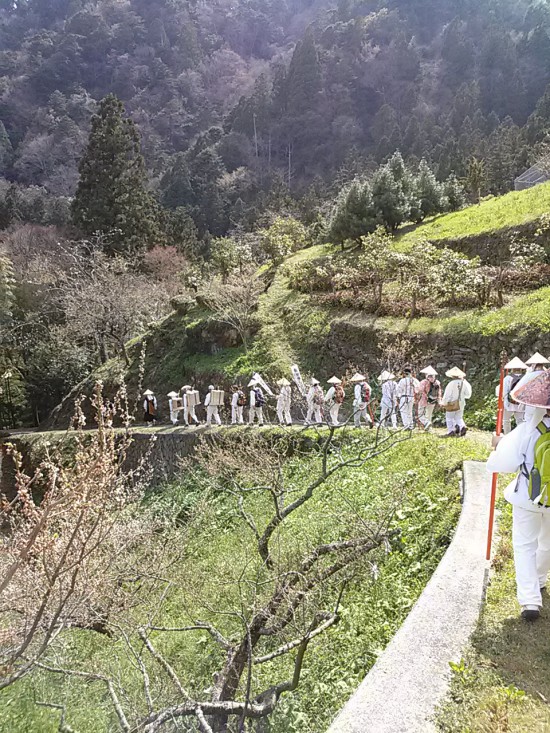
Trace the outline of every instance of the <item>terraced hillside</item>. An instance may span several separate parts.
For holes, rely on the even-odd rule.
[[[315,373],[320,377],[359,368],[375,373],[389,360],[394,369],[404,360],[435,363],[443,367],[451,363],[465,364],[474,382],[482,383],[471,409],[492,412],[491,387],[501,352],[526,354],[534,349],[550,352],[550,284],[547,265],[542,265],[537,280],[518,286],[503,287],[502,305],[458,306],[432,303],[412,318],[398,281],[388,284],[385,306],[373,312],[363,304],[370,297],[369,282],[346,290],[339,284],[345,270],[356,266],[363,253],[359,245],[343,253],[330,245],[319,245],[294,253],[266,276],[266,290],[260,299],[255,335],[247,353],[238,343],[237,335],[217,320],[200,304],[185,313],[174,313],[129,346],[133,361],[128,371],[121,362],[109,362],[98,374],[107,384],[117,382],[122,373],[132,386],[138,382],[140,356],[145,349],[144,381],[161,395],[191,380],[203,390],[211,380],[228,386],[258,370],[271,380],[287,373],[291,364],[297,361],[305,373]],[[534,232],[541,227],[541,218],[550,208],[550,183],[533,189],[507,195],[427,222],[388,245],[397,252],[410,249],[419,241],[432,239],[439,249],[448,246],[485,259],[499,259],[488,252],[494,240],[502,250],[512,235],[548,248],[548,232],[545,224],[537,238]],[[319,270],[326,281],[322,291],[295,286],[304,267],[310,274]],[[369,275],[368,256],[359,267],[359,275]],[[58,422],[66,419],[67,409],[58,412]]]

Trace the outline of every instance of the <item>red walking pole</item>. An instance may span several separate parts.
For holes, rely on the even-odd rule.
[[[497,487],[498,481],[498,474],[493,472],[492,479],[492,483],[489,520],[486,559],[490,561],[491,557],[492,540]],[[501,366],[497,416],[496,433],[497,437],[501,435],[503,423],[504,401],[504,367]]]

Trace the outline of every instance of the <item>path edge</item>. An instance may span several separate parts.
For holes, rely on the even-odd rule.
[[[485,559],[491,485],[490,477],[483,462],[465,461],[463,476],[463,507],[452,541],[421,595],[404,622],[358,688],[335,718],[327,733],[435,733],[434,714],[448,693],[451,679],[450,662],[459,662],[478,621],[487,583],[489,564]]]

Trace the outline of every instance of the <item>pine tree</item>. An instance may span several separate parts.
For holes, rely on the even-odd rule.
[[[448,204],[445,196],[443,187],[437,180],[425,159],[422,159],[419,165],[418,173],[415,180],[415,191],[420,203],[420,216],[417,221],[440,212],[444,210]]]
[[[368,183],[355,180],[349,187],[343,190],[337,202],[329,225],[328,236],[333,243],[339,243],[343,245],[346,240],[357,240],[362,236],[374,231],[376,227],[376,220],[373,206],[371,190]]]
[[[159,228],[155,203],[146,189],[146,172],[140,149],[140,136],[134,123],[126,117],[122,102],[113,95],[109,95],[100,102],[98,114],[93,117],[88,146],[79,166],[80,178],[72,209],[74,223],[86,234],[103,233],[109,236],[109,250],[132,256],[157,243],[159,237]]]
[[[385,226],[389,230],[394,230],[403,222],[408,219],[410,212],[410,205],[404,192],[401,183],[395,180],[394,176],[391,170],[388,166],[384,166],[377,171],[373,177],[372,188],[373,203],[376,213],[378,223]]]

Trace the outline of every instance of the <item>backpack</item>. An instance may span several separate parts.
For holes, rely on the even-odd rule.
[[[264,395],[261,389],[257,387],[255,389],[254,387],[255,399],[255,405],[260,408],[264,406],[266,402]]]
[[[515,400],[514,400],[511,394],[522,378],[522,374],[512,375],[512,378],[508,392],[508,401],[512,404],[520,404]]]
[[[434,404],[438,402],[439,390],[439,384],[437,381],[429,385],[430,387],[427,393],[427,400],[429,404]]]
[[[245,393],[243,391],[239,390],[237,394],[238,394],[237,405],[241,407],[246,405],[247,400],[246,397]]]
[[[345,398],[345,394],[344,390],[340,385],[336,385],[335,387],[334,402],[338,404],[342,404],[343,403]]]
[[[530,499],[536,504],[540,504],[546,507],[550,507],[550,498],[549,494],[550,482],[550,430],[543,421],[536,427],[541,435],[537,440],[534,451],[534,463],[533,468],[529,474],[524,464],[522,468],[522,473],[528,480],[528,490]]]
[[[324,397],[322,389],[318,386],[315,386],[314,389],[313,399],[313,403],[318,406],[322,406],[324,403]]]
[[[361,401],[364,403],[369,403],[371,394],[369,386],[365,383],[361,383]]]

